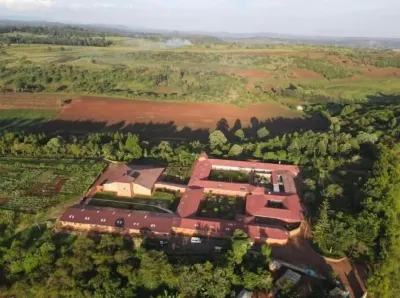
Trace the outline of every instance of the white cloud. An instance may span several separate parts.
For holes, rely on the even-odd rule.
[[[21,11],[26,10],[35,10],[52,7],[55,3],[55,1],[51,0],[0,0],[0,7],[3,6],[11,10]]]

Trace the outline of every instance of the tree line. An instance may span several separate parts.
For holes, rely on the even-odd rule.
[[[111,45],[112,41],[105,39],[106,34],[99,31],[86,29],[81,27],[71,26],[41,26],[19,25],[0,25],[0,42],[10,45],[11,44],[43,44],[66,45],[89,46],[105,47]]]
[[[90,37],[68,36],[47,36],[49,37],[36,36],[16,35],[14,36],[0,35],[0,42],[1,42],[7,45],[16,44],[41,44],[58,45],[81,46],[108,47],[112,44],[112,40],[107,40],[103,37],[95,38]]]

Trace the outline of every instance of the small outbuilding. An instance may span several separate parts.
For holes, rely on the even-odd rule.
[[[154,186],[165,169],[163,168],[148,166],[144,166],[120,164],[110,164],[106,171],[102,174],[98,180],[98,184],[97,189],[116,193],[117,196],[128,197],[134,197],[134,195],[142,195],[151,196],[154,189]]]

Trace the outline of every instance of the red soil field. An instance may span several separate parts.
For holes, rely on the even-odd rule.
[[[127,125],[135,123],[169,123],[173,122],[178,129],[186,126],[195,129],[204,128],[213,129],[221,119],[225,118],[227,122],[231,127],[239,119],[243,127],[251,126],[251,119],[255,117],[260,121],[281,117],[289,118],[300,117],[299,113],[285,108],[274,103],[253,104],[243,108],[232,105],[208,103],[185,103],[130,100],[109,99],[90,97],[81,97],[72,101],[72,103],[64,106],[55,120],[76,121],[104,122],[110,125],[123,122]]]

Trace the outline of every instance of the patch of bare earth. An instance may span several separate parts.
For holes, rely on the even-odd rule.
[[[71,122],[95,122],[111,125],[121,123],[126,126],[135,123],[162,123],[167,124],[172,123],[177,126],[187,126],[193,128],[215,128],[216,124],[223,118],[232,126],[238,119],[244,127],[251,125],[251,121],[255,118],[259,121],[263,121],[267,119],[283,117],[288,118],[298,117],[299,113],[284,108],[277,104],[273,103],[252,104],[244,108],[226,104],[202,103],[151,102],[153,101],[109,99],[92,97],[80,97],[62,108],[56,119]]]

